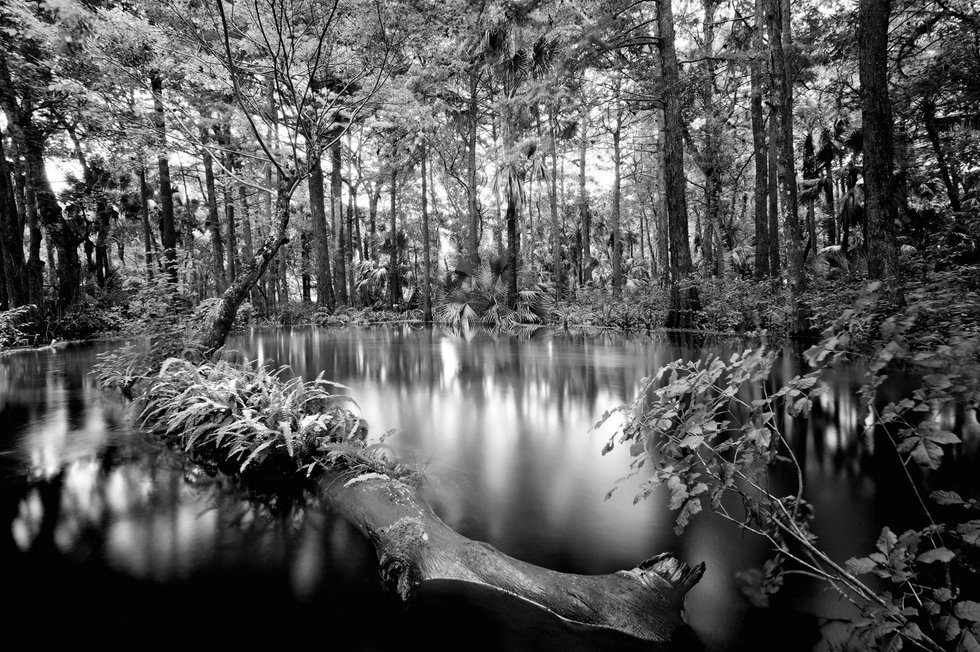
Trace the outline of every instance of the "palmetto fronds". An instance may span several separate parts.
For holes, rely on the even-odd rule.
[[[450,324],[468,324],[481,323],[492,327],[519,324],[544,324],[552,312],[552,294],[545,285],[537,284],[519,291],[517,304],[513,311],[506,306],[506,289],[503,276],[507,269],[505,259],[494,257],[482,263],[469,278],[459,286],[446,288],[437,294],[434,304],[434,316],[437,321]]]

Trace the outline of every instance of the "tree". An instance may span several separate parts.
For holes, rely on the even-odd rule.
[[[774,268],[770,267],[770,252],[769,223],[767,211],[768,205],[769,168],[763,105],[763,73],[762,58],[765,47],[764,34],[764,0],[755,0],[752,33],[752,45],[753,53],[750,66],[751,102],[751,122],[755,171],[754,199],[755,231],[755,277],[761,279],[779,273],[778,265]]]
[[[892,115],[888,89],[888,29],[891,4],[890,0],[860,0],[859,5],[859,30],[858,34],[864,150],[863,161],[863,174],[865,182],[865,213],[868,226],[868,278],[877,279],[894,275],[898,273],[897,252],[894,233],[897,214],[893,173],[894,151],[892,131]]]
[[[799,303],[804,287],[803,262],[798,208],[793,123],[793,78],[785,47],[791,43],[789,0],[769,0],[767,18],[769,27],[771,66],[773,77],[773,103],[778,119],[775,144],[778,154],[778,179],[782,192],[787,266],[790,294],[791,321],[795,324],[794,329],[803,329],[799,311]]]
[[[686,189],[687,183],[684,172],[683,126],[679,94],[679,78],[672,7],[670,2],[659,2],[657,16],[661,70],[664,87],[662,101],[664,117],[664,166],[670,265],[670,309],[665,326],[669,328],[692,328],[694,323],[694,311],[700,309],[700,296],[697,288],[686,282],[693,270],[688,231],[688,219]]]

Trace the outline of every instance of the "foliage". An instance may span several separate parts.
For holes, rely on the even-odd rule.
[[[143,349],[131,349],[104,356],[96,372],[103,387],[136,387],[134,394],[142,425],[163,438],[169,445],[188,454],[193,461],[245,479],[251,484],[301,483],[327,468],[378,473],[410,479],[415,471],[397,463],[394,453],[381,441],[368,443],[366,422],[358,416],[356,403],[347,395],[334,392],[345,387],[319,377],[307,383],[298,378],[284,379],[286,367],[271,371],[255,362],[238,364],[228,361],[201,361],[196,351],[185,351],[178,357],[168,357],[156,368]]]
[[[785,288],[780,284],[730,275],[720,278],[706,275],[699,278],[698,285],[702,304],[700,320],[705,330],[738,333],[764,330],[773,335],[784,335],[789,331],[788,315],[786,310],[787,300]]]
[[[663,323],[667,308],[666,295],[656,288],[646,288],[641,291],[633,291],[627,288],[620,301],[609,300],[601,291],[594,288],[580,288],[574,301],[564,302],[554,310],[559,323],[568,326],[595,326],[617,328],[628,330],[657,328]]]
[[[444,287],[434,297],[433,306],[434,320],[451,324],[475,323],[479,322],[489,326],[538,325],[546,323],[551,317],[553,301],[550,289],[544,284],[536,283],[518,290],[517,303],[513,310],[507,307],[507,292],[504,280],[506,266],[498,258],[482,262],[472,277],[448,279]]]
[[[73,340],[85,339],[116,332],[120,329],[122,324],[121,311],[117,309],[109,309],[98,300],[87,296],[67,307],[48,316],[44,323],[45,331],[44,339]]]
[[[762,569],[744,574],[752,601],[765,605],[790,572],[818,577],[860,608],[862,616],[850,624],[852,649],[898,649],[905,643],[936,651],[948,645],[963,650],[974,649],[980,636],[980,612],[975,601],[978,537],[977,500],[947,489],[932,492],[929,506],[915,477],[937,472],[951,446],[961,443],[961,436],[980,436],[975,416],[980,405],[980,299],[977,295],[976,269],[967,266],[940,270],[924,268],[922,277],[899,293],[874,284],[824,332],[822,340],[805,354],[815,371],[795,378],[771,394],[767,382],[775,355],[762,348],[733,355],[728,361],[713,356],[694,362],[675,361],[647,380],[635,401],[612,412],[624,415],[624,424],[606,444],[603,453],[622,443],[631,445],[630,473],[615,485],[646,472],[634,501],[645,499],[659,485],[667,488],[680,532],[704,507],[771,542],[774,555]],[[885,527],[872,554],[842,563],[823,553],[808,526],[813,511],[804,499],[803,473],[781,431],[782,414],[806,417],[813,399],[821,393],[820,375],[833,372],[834,363],[856,357],[869,360],[865,380],[859,394],[869,415],[868,428],[882,432],[901,459],[924,516],[924,526],[898,534]],[[902,399],[886,402],[878,395],[889,373],[898,367],[916,371],[920,384]],[[859,577],[870,573],[889,582],[889,590],[881,593]],[[788,474],[796,479],[791,493],[781,492],[775,479]],[[953,414],[965,412],[961,434],[953,433]]]
[[[25,345],[30,343],[33,339],[30,332],[36,316],[36,306],[28,305],[0,312],[0,348]]]

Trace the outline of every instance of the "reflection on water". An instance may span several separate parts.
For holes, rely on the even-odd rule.
[[[174,624],[158,612],[191,608],[225,618],[224,636],[251,642],[257,612],[301,642],[321,638],[324,614],[344,620],[346,649],[393,649],[409,640],[434,648],[455,641],[486,649],[619,647],[624,641],[582,634],[518,605],[472,596],[447,601],[444,592],[431,592],[407,611],[378,589],[373,551],[348,525],[320,508],[276,514],[246,500],[226,482],[183,467],[131,431],[124,404],[99,390],[87,373],[100,346],[14,355],[0,360],[0,544],[4,562],[19,579],[4,586],[25,607],[4,617],[34,623],[34,633],[77,641],[89,620],[110,617],[121,636],[163,629],[149,639],[162,647],[186,635],[201,643],[218,634],[195,619]],[[604,457],[598,454],[614,422],[599,432],[588,431],[603,412],[631,398],[643,379],[671,360],[732,348],[726,343],[682,344],[662,337],[544,332],[525,339],[474,333],[466,337],[427,328],[391,327],[372,329],[301,329],[259,331],[232,339],[228,348],[311,379],[319,374],[348,386],[375,433],[398,430],[388,441],[405,459],[426,468],[426,493],[441,516],[456,529],[522,559],[568,572],[603,573],[629,567],[657,552],[671,549],[688,562],[707,561],[709,571],[688,598],[690,623],[709,648],[804,649],[816,623],[793,610],[836,616],[844,609],[835,597],[802,583],[791,584],[777,609],[782,628],[773,628],[773,615],[750,611],[738,594],[732,573],[760,562],[766,553],[759,541],[718,520],[700,519],[678,540],[661,494],[634,506],[629,486],[605,501],[603,496],[628,467],[625,448]],[[911,521],[896,460],[862,440],[856,375],[841,374],[816,406],[808,424],[786,424],[819,517],[814,528],[829,552],[838,559],[861,553],[874,543],[879,522]],[[785,354],[776,369],[777,381],[798,372],[795,356]],[[286,634],[262,630],[278,644]],[[49,614],[56,628],[40,625]]]

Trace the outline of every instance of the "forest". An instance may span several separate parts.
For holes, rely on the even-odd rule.
[[[229,360],[223,347],[243,329],[437,324],[469,340],[477,330],[531,338],[538,328],[587,329],[589,343],[608,331],[682,334],[700,343],[695,362],[665,361],[616,405],[598,405],[592,419],[622,418],[601,454],[626,455],[620,469],[641,483],[634,503],[664,486],[680,533],[704,509],[767,542],[770,558],[742,580],[748,601],[763,608],[793,574],[819,579],[853,605],[847,649],[980,650],[980,590],[975,462],[980,396],[980,8],[972,0],[5,0],[0,15],[0,349],[58,350],[71,341],[147,336],[159,346],[118,349],[93,366],[99,382],[142,407],[141,424],[199,463],[269,492],[268,477],[290,476],[335,505],[376,546],[385,583],[406,599],[421,581],[472,577],[575,621],[662,643],[679,627],[682,599],[705,570],[664,553],[617,574],[584,577],[550,571],[482,548],[441,521],[416,486],[416,475],[322,383],[322,370],[298,380]],[[870,555],[836,560],[819,544],[792,421],[826,410],[827,386],[854,372],[863,382],[846,392],[862,409],[851,429],[890,451],[917,517],[900,536],[885,525]],[[778,377],[775,342],[793,348],[810,370]],[[769,467],[787,462],[797,471],[794,489],[770,485]],[[749,349],[703,345],[719,334],[750,339]],[[632,601],[626,573],[653,593]],[[435,562],[417,548],[430,539],[444,548]],[[557,597],[555,586],[582,590],[575,601]],[[223,388],[240,387],[241,414]]]
[[[135,296],[170,291],[192,306],[244,285],[252,314],[276,321],[326,319],[341,308],[415,309],[447,319],[542,321],[555,305],[566,321],[744,331],[759,327],[783,333],[820,332],[864,279],[901,278],[919,253],[972,253],[978,188],[977,133],[977,10],[967,1],[812,3],[791,7],[771,2],[689,2],[674,8],[652,2],[401,3],[395,2],[141,3],[11,2],[2,10],[3,172],[3,307],[36,306],[52,324],[52,337],[119,329]]]

